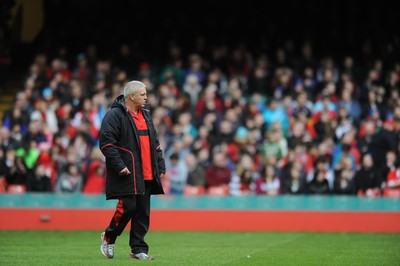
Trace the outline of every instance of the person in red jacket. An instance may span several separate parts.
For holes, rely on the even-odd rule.
[[[205,181],[206,187],[210,193],[211,188],[219,187],[227,190],[231,179],[231,170],[228,168],[226,155],[222,152],[217,152],[213,154],[213,162],[206,170],[205,174],[206,176]]]
[[[123,94],[117,97],[103,119],[100,130],[99,146],[105,157],[107,173],[106,180],[106,199],[118,199],[116,210],[107,228],[101,235],[101,253],[108,258],[114,258],[114,245],[118,236],[122,233],[126,225],[131,221],[131,226],[129,243],[131,250],[130,256],[134,259],[145,260],[150,260],[154,258],[148,255],[149,247],[144,238],[149,229],[150,211],[150,198],[152,194],[164,194],[161,180],[166,172],[165,161],[156,130],[152,121],[150,111],[146,108],[147,94],[145,84],[139,81],[130,81],[125,85]]]
[[[87,172],[87,179],[82,191],[82,193],[89,194],[100,194],[104,192],[105,184],[105,168],[103,163],[99,160],[94,160],[96,161],[91,162],[88,168],[89,168]]]

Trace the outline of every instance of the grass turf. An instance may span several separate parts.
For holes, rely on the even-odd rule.
[[[129,257],[128,234],[127,230],[118,238],[115,249],[115,257],[111,260],[104,257],[100,252],[100,232],[94,231],[76,231],[72,232],[52,231],[0,231],[0,265],[42,265],[129,265],[133,263],[142,263],[154,265],[306,265],[380,265],[400,265],[400,234],[320,233],[222,232],[149,232],[146,239],[150,246],[150,254],[156,257],[154,261],[132,261]]]

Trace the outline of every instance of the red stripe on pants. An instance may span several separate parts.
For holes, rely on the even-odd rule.
[[[114,220],[116,224],[117,227],[119,223],[122,216],[124,210],[123,205],[122,199],[119,199],[117,206],[116,205],[116,210],[114,214]]]

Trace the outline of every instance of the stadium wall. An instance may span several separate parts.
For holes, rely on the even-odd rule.
[[[294,231],[321,232],[369,232],[400,233],[400,198],[367,198],[343,196],[291,196],[283,195],[274,197],[264,196],[227,197],[213,196],[168,196],[152,196],[152,205],[151,229],[155,231]],[[67,195],[45,194],[35,194],[28,193],[19,195],[7,194],[0,195],[0,230],[103,230],[108,223],[114,211],[116,201],[106,201],[104,195],[71,194]]]

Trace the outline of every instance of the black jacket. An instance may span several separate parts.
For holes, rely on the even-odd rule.
[[[107,176],[106,185],[106,199],[114,199],[126,196],[144,194],[145,188],[142,167],[142,162],[140,144],[138,132],[131,115],[126,107],[123,95],[119,95],[114,101],[110,109],[105,116],[102,122],[100,131],[99,144],[100,148],[106,159]],[[154,183],[152,187],[151,194],[164,194],[160,177],[160,173],[165,173],[165,163],[156,130],[153,124],[150,113],[148,109],[143,108],[142,112],[147,124],[149,132],[154,180]],[[131,174],[122,177],[118,173],[127,166]]]

